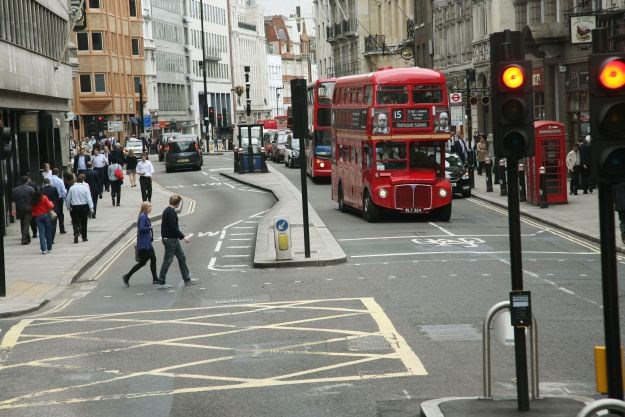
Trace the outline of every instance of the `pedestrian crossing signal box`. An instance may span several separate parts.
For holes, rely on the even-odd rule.
[[[288,260],[292,259],[292,246],[290,224],[288,216],[276,216],[274,219],[274,239],[276,254],[276,260]]]
[[[531,293],[528,291],[510,291],[510,306],[511,324],[515,327],[528,327],[531,323],[532,316],[531,309]]]

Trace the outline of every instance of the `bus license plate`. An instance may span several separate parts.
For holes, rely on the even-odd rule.
[[[404,211],[404,213],[422,213],[423,209],[421,208],[405,208]]]

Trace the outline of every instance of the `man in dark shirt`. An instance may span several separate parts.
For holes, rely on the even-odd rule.
[[[85,181],[89,186],[91,195],[93,202],[93,213],[91,214],[91,218],[96,218],[98,198],[102,196],[103,186],[100,176],[93,167],[93,164],[90,160],[87,164],[87,170],[84,172],[85,176]]]
[[[28,176],[25,175],[20,178],[20,185],[13,189],[13,193],[12,216],[18,218],[20,221],[21,235],[21,241],[22,245],[30,244],[31,239],[29,229],[32,219],[32,200],[34,193],[34,188],[28,185],[29,180]]]
[[[179,229],[176,208],[179,206],[182,199],[179,195],[173,194],[169,200],[169,206],[163,211],[161,223],[161,236],[165,251],[158,279],[159,289],[173,288],[171,285],[166,284],[166,275],[175,255],[178,260],[179,267],[185,286],[197,284],[197,280],[190,278],[185,255],[180,244],[180,239],[188,243],[189,241]]]

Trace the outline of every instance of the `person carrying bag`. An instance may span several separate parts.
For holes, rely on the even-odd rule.
[[[142,202],[137,224],[137,242],[135,252],[135,258],[137,262],[128,273],[123,275],[122,278],[125,287],[129,287],[129,280],[132,275],[146,264],[149,259],[150,262],[150,269],[152,276],[153,284],[158,284],[158,279],[156,271],[156,255],[152,244],[153,240],[153,232],[151,223],[149,216],[152,210],[151,202]]]

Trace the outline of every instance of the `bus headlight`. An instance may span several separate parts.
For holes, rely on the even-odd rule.
[[[387,198],[388,195],[388,191],[384,188],[380,188],[378,191],[378,196],[383,199]]]
[[[444,188],[440,188],[439,191],[439,196],[442,198],[446,198],[448,194],[448,191]]]
[[[320,168],[324,168],[325,167],[325,163],[323,162],[319,162],[319,166]]]

